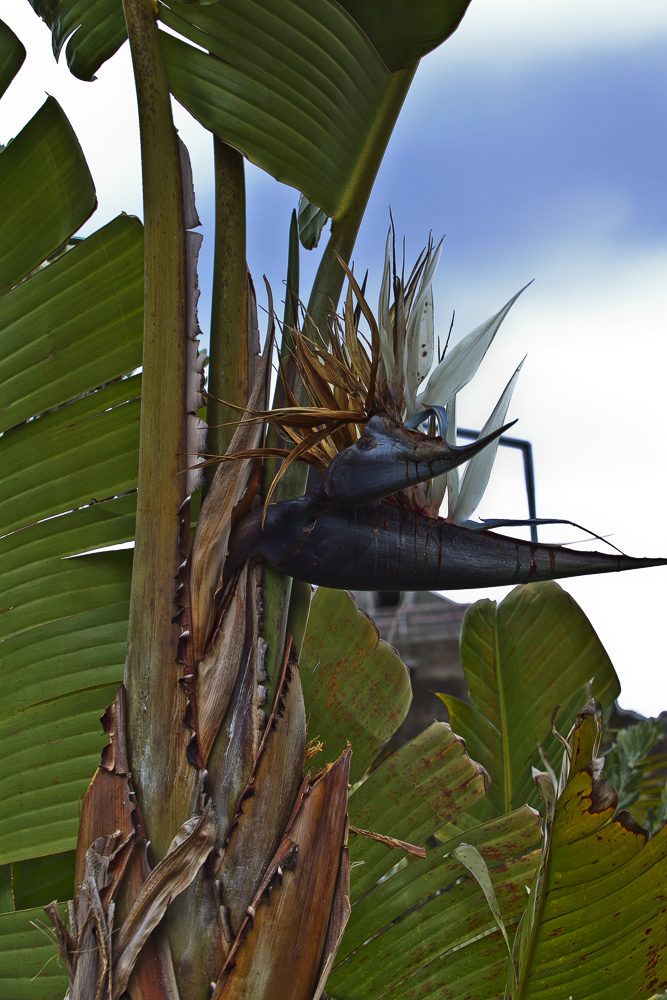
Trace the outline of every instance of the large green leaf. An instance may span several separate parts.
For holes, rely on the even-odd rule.
[[[55,942],[50,940],[46,932],[48,923],[42,908],[0,914],[0,995],[7,1000],[61,1000],[68,988],[68,977],[59,958]],[[60,911],[65,916],[64,906]]]
[[[0,96],[2,96],[22,65],[26,54],[24,46],[14,33],[4,22],[0,21]]]
[[[417,844],[427,840],[435,831],[468,809],[483,796],[487,777],[482,768],[468,757],[463,740],[453,734],[448,724],[436,722],[382,763],[350,796],[348,813],[353,826]],[[396,853],[380,843],[358,837],[349,845],[352,861],[362,861],[362,865],[354,869],[350,897],[353,902],[376,883],[398,860]]]
[[[2,701],[0,777],[4,806],[0,830],[1,862],[13,861],[72,849],[76,843],[80,799],[85,792],[107,741],[99,721],[103,706],[110,703],[123,674],[127,629],[128,600],[63,619],[34,630],[20,641],[8,640],[3,650],[3,669],[14,681]],[[129,579],[124,587],[129,598]]]
[[[46,23],[52,31],[52,44],[54,55],[58,60],[65,41],[69,38],[66,50],[67,65],[72,73],[81,80],[92,80],[99,66],[114,54],[127,37],[125,21],[121,0],[29,0],[34,10]]]
[[[25,860],[12,865],[12,884],[15,909],[20,910],[49,905],[53,900],[64,901],[73,898],[75,870],[75,850],[38,858]]]
[[[525,950],[516,1000],[568,1000],[572,997],[585,997],[589,1000],[627,1000],[631,998],[647,998],[667,986],[667,908],[665,904],[667,880],[667,826],[646,843],[646,833],[624,812],[613,819],[617,798],[615,792],[600,774],[598,762],[594,761],[572,775],[556,805],[555,815],[538,878],[539,888],[532,933],[525,927]]]
[[[300,662],[300,674],[306,708],[310,738],[317,738],[323,743],[326,760],[335,761],[350,740],[353,752],[349,779],[354,783],[370,765],[383,744],[394,734],[407,714],[411,700],[411,689],[408,671],[393,648],[380,639],[375,624],[361,611],[347,592],[318,588],[312,602]]]
[[[0,383],[3,406],[0,412],[0,431],[5,429],[130,371],[142,364],[143,266],[143,229],[136,218],[120,216],[85,240],[54,263],[0,299]]]
[[[349,186],[392,77],[366,36],[335,0],[254,0],[242,4],[228,0],[205,6],[170,1],[159,9],[163,22],[211,54],[162,32],[161,41],[172,93],[204,126],[234,146],[276,178],[299,189],[314,204],[334,216]]]
[[[111,495],[135,488],[136,481],[141,376],[133,376],[90,394],[71,404],[5,433],[0,447],[4,473],[0,488],[0,519],[5,531],[15,530],[33,522]]]
[[[96,201],[94,186],[78,141],[64,113],[54,98],[49,97],[41,108],[19,134],[0,154],[0,206],[3,212],[0,227],[0,290],[18,282],[63,244],[82,225],[95,209]]]
[[[477,602],[465,615],[461,640],[462,661],[472,705],[443,694],[454,730],[466,739],[470,755],[484,766],[492,777],[490,792],[473,813],[480,820],[507,812],[527,802],[535,805],[539,801],[530,773],[539,743],[552,753],[558,745],[551,736],[551,716],[561,706],[556,722],[566,735],[582,702],[582,687],[592,680],[593,693],[605,706],[611,704],[620,692],[619,682],[608,656],[589,621],[574,600],[553,581],[516,587],[500,605],[488,600]]]
[[[478,884],[450,854],[463,838],[456,838],[430,851],[425,861],[411,858],[406,866],[394,873],[353,904],[351,916],[327,990],[339,1000],[375,1000],[389,990],[392,997],[455,997],[459,1000],[490,1000],[502,997],[507,971],[507,950]],[[525,886],[531,884],[539,859],[539,827],[535,812],[525,807],[465,833],[465,841],[478,849],[486,861],[506,926],[516,926],[525,908],[527,896]]]
[[[342,6],[348,11],[370,38],[389,69],[393,72],[420,58],[438,46],[456,30],[471,0],[340,0]]]
[[[0,793],[4,806],[0,822],[0,860],[15,863],[75,848],[80,804],[107,740],[98,720],[123,674],[132,556],[131,550],[84,553],[130,541],[134,535],[141,376],[127,374],[140,365],[143,318],[143,243],[141,226],[132,218],[122,216],[45,267],[38,266],[84,219],[74,211],[88,172],[79,149],[76,166],[68,156],[41,160],[48,151],[39,136],[23,145],[23,166],[27,178],[51,170],[42,188],[57,207],[71,199],[69,223],[61,207],[43,226],[32,227],[23,202],[27,193],[17,186],[13,222],[28,227],[21,243],[22,269],[35,272],[0,298],[0,393],[3,403],[0,443],[0,672]],[[40,111],[47,135],[67,135],[69,128],[54,101]],[[19,894],[25,903],[31,899],[28,872],[17,866]],[[35,119],[0,157],[0,175],[7,155],[35,125]],[[28,190],[28,210],[37,204]],[[39,863],[48,867],[59,862],[48,858]],[[10,240],[3,224],[0,239]]]

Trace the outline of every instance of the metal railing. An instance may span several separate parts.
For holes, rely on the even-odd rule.
[[[505,436],[500,436],[499,445],[520,450],[523,456],[525,486],[527,495],[529,515],[530,518],[537,518],[536,509],[534,468],[531,441]],[[481,432],[465,428],[457,428],[457,435],[468,440],[476,440]],[[531,542],[538,542],[538,534],[537,525],[530,525]]]

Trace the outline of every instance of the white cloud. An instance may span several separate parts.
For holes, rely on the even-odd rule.
[[[620,0],[503,0],[473,0],[458,31],[433,58],[455,68],[462,63],[478,63],[481,69],[499,65],[509,67],[522,65],[549,57],[561,58],[580,55],[584,53],[626,49],[667,35],[667,4],[662,0],[638,0],[630,7]]]

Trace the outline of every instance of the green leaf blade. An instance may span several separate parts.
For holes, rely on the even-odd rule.
[[[53,263],[0,299],[0,391],[4,405],[0,417],[0,430],[4,430],[140,366],[143,319],[143,229],[137,219],[121,215]]]
[[[68,976],[58,955],[55,941],[50,942],[48,934],[44,934],[40,928],[50,927],[42,909],[37,908],[9,913],[0,914],[0,995],[12,1000],[61,1000],[68,988]],[[66,918],[66,907],[60,907],[62,916]]]
[[[537,805],[539,801],[529,770],[540,742],[552,753],[559,747],[551,736],[551,716],[560,704],[556,724],[567,733],[581,704],[580,690],[593,678],[593,693],[605,706],[611,704],[621,690],[618,679],[607,654],[586,617],[574,600],[553,581],[516,587],[498,607],[491,601],[480,601],[467,612],[463,625],[461,645],[463,667],[473,705],[499,735],[494,761],[482,755],[492,779],[489,799],[496,815],[526,803]],[[466,719],[457,705],[457,732],[466,739],[476,740],[472,718]]]
[[[348,812],[352,826],[420,844],[446,823],[450,822],[484,796],[487,777],[482,768],[467,756],[464,742],[452,733],[448,724],[436,722],[378,767],[350,797]],[[395,852],[376,842],[358,838],[350,852],[353,861],[364,861],[363,865],[354,869],[350,897],[353,903],[400,859]]]
[[[370,43],[342,8],[329,0],[282,0],[279,10],[273,0],[261,0],[240,8],[226,0],[204,7],[171,1],[160,9],[163,22],[212,54],[208,54],[162,31],[161,40],[171,92],[205,127],[243,152],[247,157],[279,180],[299,189],[315,205],[332,217],[341,205],[392,77]]]
[[[348,739],[352,745],[351,782],[358,780],[371,763],[382,746],[397,730],[408,712],[412,696],[408,671],[393,648],[380,639],[376,626],[358,607],[348,592],[319,588],[313,598],[300,661],[300,672],[309,726],[309,738],[317,738],[323,743],[326,761],[334,761],[345,748]]]
[[[55,99],[49,97],[39,111],[0,155],[0,204],[5,205],[0,233],[0,289],[5,289],[18,282],[56,250],[89,218],[96,206],[95,189],[78,141],[67,118]]]
[[[66,51],[67,65],[74,76],[84,81],[92,81],[98,68],[114,54],[127,37],[127,33],[121,0],[29,0],[34,10],[46,23],[52,32],[52,46],[55,58],[59,58],[65,41],[69,38]]]
[[[463,873],[460,865],[451,855],[463,838],[474,845],[488,865],[491,881],[508,925],[515,926],[527,901],[525,885],[531,883],[538,862],[539,826],[535,812],[525,807],[516,812],[476,827],[430,851],[425,860],[413,859],[354,904],[330,985],[330,993],[345,1000],[373,1000],[387,990],[399,997],[433,997],[452,996],[480,1000],[501,995],[507,968],[507,951],[475,879]]]
[[[25,59],[26,53],[24,46],[14,33],[4,22],[0,21],[0,97],[4,94],[21,67]]]
[[[427,54],[448,38],[458,27],[471,0],[409,0],[383,0],[382,4],[374,0],[341,0],[341,4],[355,19],[371,40],[390,70],[394,72]]]

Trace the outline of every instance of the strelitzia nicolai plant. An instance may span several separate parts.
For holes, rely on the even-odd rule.
[[[15,558],[44,531],[58,554],[78,555],[92,543],[113,544],[136,537],[125,677],[103,721],[110,742],[83,802],[78,830],[75,889],[67,924],[59,907],[49,906],[73,996],[194,997],[275,997],[314,1000],[322,995],[350,910],[347,798],[352,756],[346,746],[318,772],[302,774],[317,745],[306,743],[306,704],[298,661],[311,594],[252,558],[233,566],[226,556],[231,526],[251,516],[261,472],[253,458],[242,459],[211,477],[190,551],[190,488],[184,469],[189,454],[203,450],[196,436],[201,374],[193,318],[196,223],[186,157],[176,141],[169,104],[169,88],[226,138],[257,156],[256,122],[245,105],[238,136],[227,101],[236,84],[225,40],[244,36],[247,50],[267,35],[256,30],[259,16],[272,17],[277,49],[287,28],[302,31],[303,4],[163,5],[159,15],[199,47],[157,33],[153,6],[138,0],[104,4],[105,19],[75,3],[35,3],[54,28],[56,50],[77,25],[68,45],[72,63],[91,73],[119,40],[118,12],[130,36],[139,104],[145,196],[143,377],[136,523],[118,480],[104,480],[103,502],[61,505],[63,493],[15,515],[7,545]],[[407,34],[397,14],[391,39],[379,5],[349,3],[364,31],[334,3],[322,3],[311,25],[315,52],[335,40],[330,72],[346,53],[367,64],[366,115],[342,161],[349,170],[328,189],[321,176],[304,176],[306,160],[297,148],[289,171],[334,214],[334,232],[309,314],[319,323],[344,276],[337,254],[347,260],[375,170],[420,54],[457,24],[465,5],[450,4],[434,29],[430,4],[410,9],[410,26],[431,42]],[[360,820],[348,831],[369,841],[373,851],[400,850],[421,859],[425,850],[407,842],[411,828],[419,842],[483,795],[487,778],[447,727],[436,725],[370,781],[350,808]],[[121,254],[108,255],[115,235],[136,265],[137,224],[127,219],[21,285],[20,281],[69,237],[94,206],[94,193],[75,139],[51,102],[46,109],[67,141],[71,184],[80,181],[82,209],[68,197],[68,212],[25,257],[6,266],[7,308],[33,315],[32,294],[51,317],[57,308],[51,288],[94,258],[105,300],[121,310],[118,326],[124,336],[132,309],[120,303]],[[14,419],[34,426],[7,425],[6,455],[32,454],[25,441],[48,445],[124,417],[136,425],[138,383],[121,377],[137,366],[125,357],[117,372],[95,354],[95,377],[88,372],[89,354],[84,348],[75,371],[77,391],[51,363],[40,368],[56,417],[12,396]],[[237,405],[265,408],[270,346],[257,358],[252,288],[241,257],[241,294],[233,300],[244,321],[228,338],[245,381],[236,379]],[[83,632],[83,652],[101,647],[64,602],[56,619],[60,644]],[[114,560],[93,556],[66,568],[84,593]],[[406,671],[393,659],[394,683],[401,695],[382,708],[395,724],[407,705]],[[35,127],[3,162],[12,183],[21,185],[19,152],[47,135]],[[20,616],[7,618],[15,657],[26,651],[20,637],[36,624],[21,604]],[[70,514],[86,533],[61,544],[69,522],[43,527],[51,513]],[[250,450],[261,424],[243,420],[231,450]],[[383,491],[419,484],[394,479],[392,450],[380,465]],[[371,888],[393,865],[367,852],[365,875]],[[58,293],[76,315],[78,293],[94,280],[89,275]],[[382,818],[386,798],[412,802],[407,817]],[[230,377],[211,371],[211,395],[227,400]],[[535,817],[523,810],[521,851],[535,838]],[[46,821],[26,851],[51,847]],[[292,31],[289,71],[306,39]],[[433,440],[407,428],[427,449],[425,463],[433,461]],[[44,356],[34,358],[34,366],[53,358],[50,319]],[[218,166],[237,164],[234,152],[218,148]],[[314,613],[307,632],[313,642],[324,629]],[[322,677],[333,655],[327,648],[326,664],[314,663],[310,676]],[[369,766],[382,738],[365,741]],[[123,521],[122,530],[109,531],[107,513]],[[55,154],[49,160],[61,182],[64,169]],[[399,409],[391,445],[404,430]],[[108,613],[118,602],[85,609]],[[384,364],[388,391],[398,386]],[[282,152],[273,147],[267,159],[278,163]],[[517,850],[505,835],[502,852]],[[49,709],[42,697],[33,717]],[[247,59],[259,75],[266,65]],[[267,75],[283,85],[272,64]],[[234,270],[225,256],[219,271]]]

